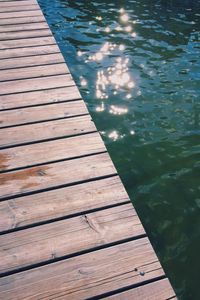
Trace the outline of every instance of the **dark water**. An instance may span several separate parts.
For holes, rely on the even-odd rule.
[[[113,160],[129,194],[140,216],[152,243],[180,299],[200,299],[200,188],[199,184],[200,150],[200,128],[199,124],[200,102],[200,1],[169,0],[163,1],[138,0],[132,1],[116,1],[40,0],[40,2],[72,73],[78,85],[98,128],[101,133]]]

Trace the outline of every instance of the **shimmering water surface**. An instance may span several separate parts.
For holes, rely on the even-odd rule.
[[[200,129],[199,124],[200,100],[200,0],[180,1],[176,0],[162,1],[139,0],[131,1],[116,1],[40,0],[40,2],[76,82],[79,86],[83,97],[105,142],[119,173],[143,223],[153,245],[180,299],[200,299],[200,195],[199,178],[200,156]]]

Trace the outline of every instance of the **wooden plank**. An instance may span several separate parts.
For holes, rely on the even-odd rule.
[[[48,45],[46,46],[40,46],[16,49],[6,49],[2,51],[0,51],[0,59],[15,58],[30,56],[34,56],[48,54],[58,53],[59,51],[59,49],[57,45]]]
[[[4,82],[0,82],[0,91],[1,91],[0,95],[4,95],[12,93],[12,94],[17,93],[32,91],[42,90],[59,87],[65,87],[74,85],[74,82],[71,76],[71,74],[68,74],[64,75],[59,75],[40,78],[27,79],[11,81]]]
[[[47,65],[51,64],[62,63],[64,62],[64,58],[63,57],[60,53],[55,53],[57,54],[50,54],[38,56],[30,57],[23,57],[0,60],[0,70],[4,70],[18,68],[36,66]],[[15,70],[17,74],[18,71],[19,70]],[[0,87],[0,91],[2,94],[2,91]],[[66,65],[66,69],[68,69],[67,67]]]
[[[21,228],[21,227],[63,217],[85,212],[92,210],[110,206],[130,201],[126,192],[118,176],[113,177],[68,187],[31,195],[1,202],[0,203],[0,232],[16,228]]]
[[[17,25],[18,24],[26,24],[38,22],[44,22],[45,20],[44,16],[43,15],[39,15],[41,16],[25,17],[16,18],[14,17],[6,19],[0,19],[0,26],[15,24]]]
[[[10,49],[17,48],[18,48],[18,51],[20,51],[19,47],[23,48],[25,47],[40,46],[44,46],[55,44],[55,40],[52,35],[49,37],[43,37],[27,39],[14,40],[6,41],[1,41],[0,46],[0,50]]]
[[[146,281],[164,274],[159,262],[147,238],[143,238],[138,240],[123,244],[75,257],[39,268],[12,275],[8,277],[0,279],[0,297],[7,300],[15,298],[16,299],[60,299],[84,299],[91,297],[134,284],[140,284]],[[145,272],[143,277],[140,272]]]
[[[138,217],[131,203],[121,206],[95,212],[90,214],[86,214],[76,217],[28,229],[24,231],[20,231],[0,236],[0,273],[3,273],[51,260],[55,258],[59,258],[68,255],[96,247],[138,236],[145,234],[144,230]]]
[[[5,111],[0,111],[0,128],[7,126],[11,126],[16,125],[29,123],[33,122],[46,121],[55,119],[68,117],[75,116],[88,113],[88,111],[82,99],[81,101],[77,101],[62,103],[57,103],[43,106],[39,106],[28,108],[17,109]]]
[[[38,105],[40,104],[55,103],[65,101],[70,101],[76,99],[80,99],[81,97],[77,87],[74,85],[75,86],[63,87],[38,91],[34,91],[23,93],[4,95],[1,96],[0,107],[1,110],[6,109],[18,108],[26,106]]]
[[[48,29],[40,29],[36,30],[24,31],[12,32],[0,33],[0,41],[6,40],[4,41],[10,40],[23,39],[30,38],[41,37],[45,37],[52,36],[52,34],[50,30]]]
[[[50,139],[65,137],[88,132],[96,131],[96,128],[89,115],[85,115],[87,116],[83,116],[53,121],[50,121],[39,123],[27,125],[23,125],[19,127],[15,127],[7,128],[0,130],[0,147],[6,147],[38,141],[42,141]]]
[[[65,185],[77,183],[87,180],[93,179],[104,176],[108,176],[116,173],[114,166],[110,159],[109,155],[106,153],[94,155],[67,161],[63,161],[61,162],[34,167],[17,171],[12,171],[8,173],[0,174],[0,199],[9,198],[15,196],[42,190]]]
[[[40,9],[38,4],[27,5],[21,6],[16,5],[14,6],[6,6],[8,7],[2,6],[0,3],[0,18],[2,13],[11,12],[15,12],[30,11],[38,10]]]
[[[59,160],[66,159],[70,159],[75,157],[87,155],[100,152],[107,151],[98,133],[93,133],[85,135],[69,138],[42,143],[33,144],[4,150],[0,150],[0,171],[7,171],[12,169],[36,165]],[[48,151],[44,151],[47,147]]]
[[[1,8],[5,7],[18,6],[25,6],[34,4],[38,3],[34,0],[23,0],[25,1],[21,0],[23,1],[1,1],[0,6]]]
[[[39,16],[43,16],[42,11],[38,9],[39,10],[28,11],[14,12],[10,12],[0,13],[0,19],[18,18],[23,17],[28,17]]]
[[[11,32],[25,31],[41,29],[47,29],[49,28],[46,22],[40,22],[36,23],[25,24],[13,25],[8,25],[0,26],[0,33]]]
[[[25,68],[11,69],[5,70],[1,70],[0,73],[0,82],[3,81],[15,80],[22,79],[27,79],[41,77],[56,75],[63,75],[69,73],[69,71],[65,63],[62,63],[58,64],[46,65],[40,66],[36,66]]]
[[[125,300],[123,299],[130,300],[137,299],[146,300],[150,299],[157,300],[164,300],[171,299],[176,296],[170,284],[168,279],[164,278],[166,279],[159,280],[155,282],[144,285],[145,286],[136,287],[127,291],[108,297],[104,299],[111,300]]]

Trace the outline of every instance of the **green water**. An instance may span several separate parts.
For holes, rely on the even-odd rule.
[[[180,299],[200,299],[200,188],[199,184],[200,150],[200,128],[199,124],[200,102],[200,1],[152,1],[148,0],[116,1],[40,0],[40,2],[76,82],[79,86],[83,97],[105,142],[118,171],[167,274],[171,281]]]

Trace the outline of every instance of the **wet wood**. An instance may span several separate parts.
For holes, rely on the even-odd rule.
[[[34,91],[23,93],[4,95],[1,96],[0,107],[1,110],[5,109],[20,108],[20,107],[38,105],[51,103],[55,103],[65,101],[69,101],[79,99],[81,99],[80,93],[75,85],[73,86],[56,88],[46,89],[39,91]]]
[[[0,111],[0,128],[7,126],[11,126],[29,123],[43,121],[47,121],[56,119],[69,117],[76,116],[84,114],[88,114],[88,111],[83,101],[79,100],[80,101],[76,101],[60,103],[51,104],[47,105],[24,108],[4,111]]]
[[[122,240],[143,235],[145,232],[131,204],[99,211],[90,214],[86,214],[70,219],[60,221],[28,229],[24,231],[20,231],[0,236],[0,273],[3,273],[23,267],[43,262],[89,249]],[[67,243],[66,241],[71,241]]]
[[[41,166],[29,168],[24,170],[12,171],[8,173],[0,174],[0,199],[6,198],[33,192],[66,185],[78,183],[83,181],[111,175],[116,174],[116,171],[113,164],[110,159],[109,155],[106,153],[85,157],[72,160],[66,161],[50,164],[46,164]]]
[[[36,269],[9,276],[9,280],[5,278],[0,279],[0,296],[7,300],[12,299],[16,295],[15,299],[57,299],[84,299],[111,291],[127,286],[135,284],[139,284],[143,282],[163,275],[163,271],[157,258],[147,238],[143,238],[138,240],[93,252],[72,258]]]
[[[0,60],[0,70],[14,69],[16,68],[28,67],[37,66],[48,65],[52,64],[63,63],[64,61],[63,57],[59,54],[61,53],[57,53],[55,54],[41,55],[35,56],[15,58],[12,58],[4,60]],[[2,87],[0,87],[0,92],[1,94],[5,93],[2,91],[3,87],[7,84],[2,84],[1,83]],[[17,68],[16,70],[14,71],[17,73],[19,72]],[[10,92],[10,93],[13,91],[9,90],[11,91],[7,91],[7,93]]]
[[[118,176],[108,178],[64,188],[18,198],[1,202],[0,203],[0,231],[4,231],[25,226],[68,216],[79,213],[80,214],[91,210],[98,209],[130,201],[126,192]]]
[[[79,134],[87,133],[92,132],[97,130],[89,115],[85,115],[87,116],[83,116],[58,120],[54,121],[50,121],[39,123],[27,125],[23,125],[19,127],[15,127],[7,128],[0,130],[0,148],[5,147],[14,146],[18,145],[32,142],[43,141],[51,139],[56,139]]]
[[[68,138],[57,140],[50,141],[45,143],[40,143],[23,146],[15,148],[12,148],[0,151],[0,171],[6,171],[11,170],[16,168],[20,168],[39,164],[43,164],[47,162],[51,162],[64,159],[71,159],[76,157],[107,151],[98,133],[92,133],[84,135]],[[48,148],[48,152],[44,151],[44,147]]]
[[[157,300],[162,300],[173,299],[175,298],[175,294],[168,280],[169,279],[164,279],[151,283],[147,284],[143,286],[134,288],[124,292],[108,297],[104,298],[106,299],[113,300],[125,300],[141,299],[146,300],[150,299]]]

